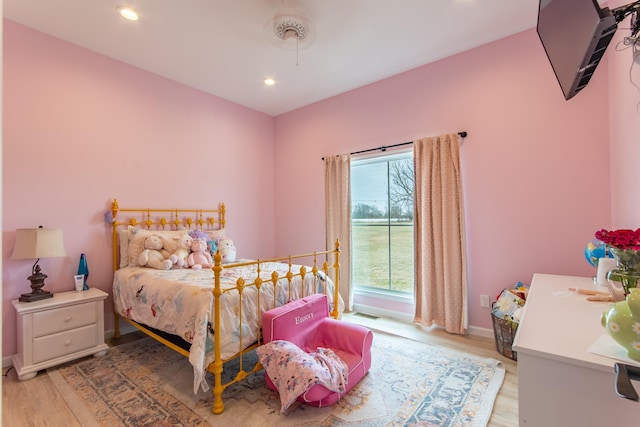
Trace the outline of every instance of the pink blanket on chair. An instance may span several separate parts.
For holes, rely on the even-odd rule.
[[[329,348],[318,348],[315,352],[307,353],[291,342],[282,340],[275,340],[257,348],[257,354],[266,372],[278,390],[281,402],[281,412],[285,412],[288,407],[300,396],[316,384],[320,384],[332,391],[340,393],[345,392],[349,371],[347,365]]]

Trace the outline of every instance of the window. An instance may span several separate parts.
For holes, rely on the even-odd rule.
[[[351,170],[352,244],[352,280],[356,289],[374,291],[390,294],[413,294],[414,278],[414,238],[413,234],[414,194],[413,152],[405,152],[352,161]]]

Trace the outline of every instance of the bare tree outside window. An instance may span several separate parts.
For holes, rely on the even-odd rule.
[[[413,160],[411,159],[407,159],[389,162],[390,175],[392,183],[390,191],[391,216],[400,219],[412,221],[414,213],[413,209],[414,203],[414,190],[415,186]]]

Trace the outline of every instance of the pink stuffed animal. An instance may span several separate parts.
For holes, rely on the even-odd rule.
[[[212,256],[208,251],[208,247],[206,239],[194,239],[191,248],[191,252],[187,259],[188,266],[193,269],[211,268],[213,264]]]

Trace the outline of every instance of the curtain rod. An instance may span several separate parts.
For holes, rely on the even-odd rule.
[[[413,140],[408,142],[400,143],[392,145],[386,146],[379,146],[381,147],[367,149],[353,152],[350,153],[351,155],[364,153],[379,150],[384,152],[387,149],[406,145],[413,144]],[[469,134],[465,131],[460,131],[462,132],[458,132],[458,135],[462,138],[464,138]],[[322,161],[326,158],[322,157]]]

